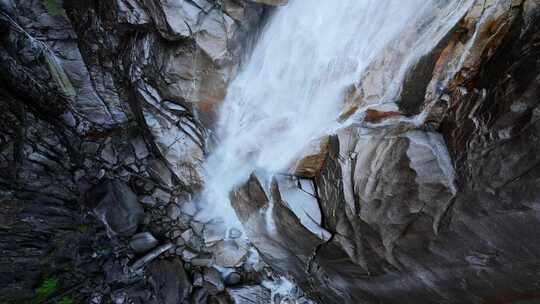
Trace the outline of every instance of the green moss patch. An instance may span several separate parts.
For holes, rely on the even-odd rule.
[[[47,11],[50,15],[62,15],[65,13],[64,12],[61,0],[42,0],[42,2],[45,7]]]
[[[38,304],[44,301],[56,291],[58,287],[58,279],[54,277],[49,277],[44,280],[40,286],[36,289],[36,293],[34,299],[32,299],[31,303],[34,304]]]
[[[69,296],[65,296],[60,299],[60,301],[56,304],[75,304],[74,300],[70,297]]]

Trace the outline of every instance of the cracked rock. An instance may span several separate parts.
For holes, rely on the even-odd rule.
[[[109,164],[112,165],[116,164],[118,161],[117,155],[111,143],[105,145],[101,152],[101,158]]]
[[[142,220],[144,212],[135,195],[128,185],[119,180],[106,179],[88,192],[86,196],[86,201],[97,206],[93,209],[97,216],[106,226],[112,232],[122,236],[129,236],[135,233],[139,224]]]
[[[232,272],[226,277],[225,282],[225,284],[229,286],[234,285],[236,285],[240,283],[242,279],[242,276],[237,272]]]
[[[149,267],[148,272],[150,277],[149,281],[155,292],[162,303],[182,303],[188,296],[191,291],[191,284],[181,262],[177,257],[171,260],[161,260],[153,262]]]
[[[224,290],[225,287],[219,271],[213,268],[205,268],[203,272],[203,278],[204,282],[203,284],[208,291],[212,294],[216,294]]]
[[[171,172],[167,166],[161,161],[159,160],[154,159],[149,161],[148,167],[148,171],[152,177],[156,180],[161,182],[161,183],[169,188],[173,186],[172,180],[172,176]]]
[[[171,198],[171,194],[159,188],[156,188],[153,193],[152,196],[162,203],[167,203],[169,202]]]
[[[170,204],[167,208],[167,215],[170,219],[174,220],[178,220],[182,213],[181,214],[181,209],[175,204]]]
[[[229,268],[234,267],[240,266],[243,261],[248,253],[247,249],[243,247],[238,245],[236,241],[222,241],[217,244],[214,248],[215,261],[216,265]]]
[[[247,285],[243,286],[231,288],[227,288],[226,292],[230,299],[233,304],[271,304],[271,294],[269,290],[261,286],[257,285]]]

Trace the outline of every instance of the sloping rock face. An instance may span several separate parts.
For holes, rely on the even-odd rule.
[[[136,231],[139,224],[142,220],[144,214],[143,207],[138,202],[136,194],[126,184],[116,180],[104,180],[94,188],[87,192],[87,200],[97,204],[94,210],[96,217],[102,220],[104,224],[109,230],[109,232],[126,236],[132,236]]]
[[[57,0],[8,0],[0,2],[0,248],[0,303],[35,303],[65,301],[76,303],[178,303],[198,297],[192,294],[191,276],[211,266],[213,248],[225,246],[220,238],[210,245],[201,240],[206,224],[192,221],[197,208],[188,202],[202,185],[202,166],[216,106],[224,97],[228,82],[235,73],[271,8],[284,1],[144,0],[85,1]],[[197,292],[214,301],[228,296],[209,293],[201,284]],[[255,281],[246,278],[242,276],[232,281],[232,285]]]
[[[540,1],[475,1],[461,21],[436,48],[408,70],[398,99],[393,106],[369,106],[386,93],[384,64],[390,59],[383,56],[372,65],[360,83],[351,89],[344,118],[360,108],[367,108],[364,123],[350,126],[337,132],[324,147],[308,150],[303,158],[296,161],[290,171],[298,179],[311,181],[315,185],[317,201],[322,217],[318,227],[330,233],[331,238],[320,238],[301,221],[302,216],[285,205],[299,204],[293,199],[281,205],[281,188],[265,189],[254,175],[231,199],[253,242],[270,266],[295,278],[298,284],[313,298],[322,303],[538,303],[540,236],[534,229],[539,223],[538,204],[539,200],[538,127],[540,76],[540,34]],[[275,209],[288,209],[287,229],[273,229],[272,222],[279,223],[287,219]]]

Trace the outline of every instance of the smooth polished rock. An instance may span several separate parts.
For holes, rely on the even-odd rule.
[[[268,304],[272,303],[271,298],[271,294],[270,290],[258,285],[247,285],[231,288],[227,288],[226,292],[229,297],[234,304]]]
[[[156,261],[149,265],[148,274],[149,272],[150,277],[149,281],[158,297],[162,303],[181,303],[189,296],[192,287],[188,277],[185,271],[182,263],[178,257],[171,260],[162,260]]]
[[[139,203],[137,197],[127,184],[119,180],[105,179],[99,184],[92,188],[86,195],[86,201],[95,206],[94,211],[97,217],[114,233],[123,236],[129,236],[134,234],[143,218],[144,212],[142,207]]]
[[[158,242],[157,240],[151,233],[147,232],[144,232],[133,235],[129,244],[132,249],[136,252],[139,253],[143,253],[157,246]]]

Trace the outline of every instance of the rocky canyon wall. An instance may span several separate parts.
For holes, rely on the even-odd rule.
[[[413,44],[405,39],[392,42],[346,92],[340,121],[358,120],[316,141],[284,172],[274,175],[269,182],[256,173],[231,193],[231,200],[248,238],[216,221],[199,221],[196,199],[205,185],[203,163],[220,142],[215,136],[215,122],[229,84],[247,60],[261,30],[276,8],[288,1],[258,0],[0,0],[0,302],[5,303],[196,303],[355,303],[533,303],[540,300],[540,238],[539,227],[540,177],[540,0],[469,0],[459,21],[425,54],[402,70],[386,68],[404,63]],[[278,273],[297,283],[286,287],[289,299],[269,282],[279,283]],[[397,97],[380,104],[395,87],[392,79],[403,79]],[[311,209],[299,210],[297,201],[302,194],[311,202]],[[407,32],[421,31],[422,27],[410,27]]]
[[[184,301],[207,302],[209,287],[214,295],[224,292],[223,276],[209,266],[216,242],[204,243],[201,236],[212,232],[201,223],[192,225],[190,220],[196,211],[194,204],[185,204],[201,187],[201,166],[211,138],[210,128],[215,115],[215,103],[223,99],[227,85],[267,16],[270,7],[280,1],[152,1],[41,1],[7,1],[0,1],[0,67],[1,141],[0,282],[0,303],[40,303],[70,299],[78,303],[177,303]],[[241,281],[252,282],[248,272],[231,274],[232,285]],[[193,268],[204,281],[185,275],[190,263]],[[240,256],[226,262],[234,265],[247,254],[239,252]],[[45,282],[54,287],[43,295]],[[161,259],[148,265],[158,255]]]

